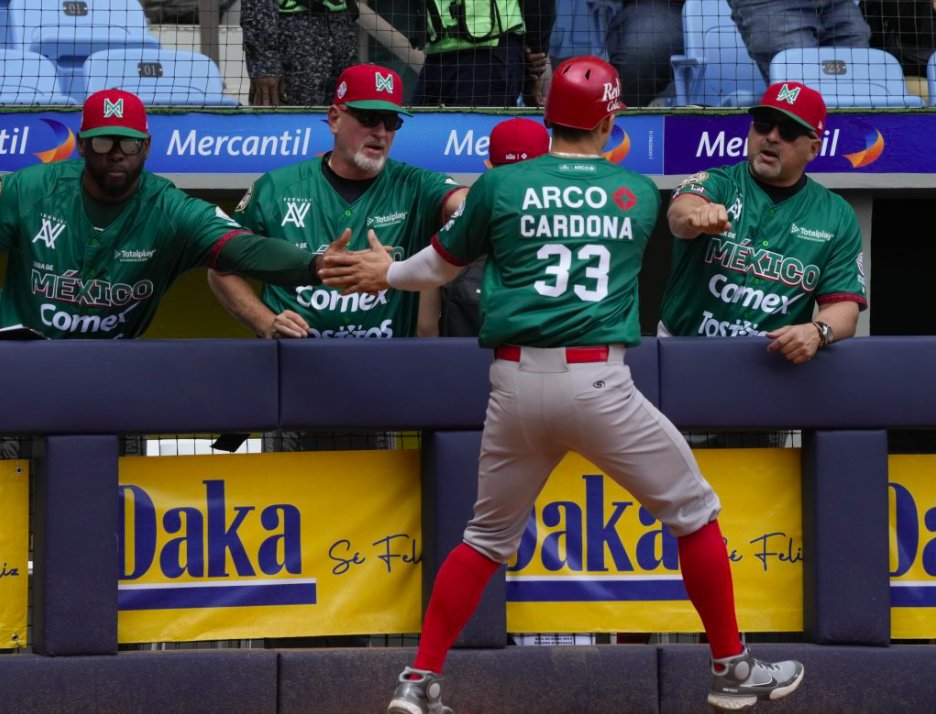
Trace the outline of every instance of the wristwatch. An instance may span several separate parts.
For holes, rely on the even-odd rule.
[[[819,334],[820,341],[819,348],[823,348],[830,344],[834,341],[834,334],[831,326],[824,322],[816,320],[812,323],[816,328]]]

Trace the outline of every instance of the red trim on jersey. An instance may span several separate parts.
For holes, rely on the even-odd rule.
[[[230,231],[217,240],[210,250],[210,266],[212,269],[216,269],[218,258],[225,245],[234,237],[241,234],[251,234],[251,231],[244,229],[237,229]]]
[[[455,192],[460,191],[466,188],[465,186],[456,186],[445,195],[442,200],[441,205],[440,212],[439,216],[441,225],[444,225],[446,223],[445,216],[446,205],[449,199]]]
[[[707,202],[712,203],[712,199],[708,195],[692,192],[683,192],[679,193],[675,193],[670,201],[670,206],[674,203],[680,198],[684,196],[691,196],[699,198]]]
[[[820,305],[826,305],[841,302],[851,301],[857,303],[859,307],[859,311],[863,311],[868,307],[866,298],[859,295],[847,293],[835,293],[818,297],[816,302]]]
[[[442,245],[438,239],[438,234],[434,234],[431,239],[431,245],[442,258],[442,259],[451,264],[456,266],[463,267],[469,264],[469,262],[464,261],[454,256]]]

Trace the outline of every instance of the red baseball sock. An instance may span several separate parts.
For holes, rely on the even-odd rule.
[[[677,539],[680,563],[685,588],[702,621],[709,643],[713,658],[717,659],[736,655],[743,651],[736,618],[731,571],[726,549],[717,519],[693,533]]]
[[[448,652],[463,628],[475,611],[488,581],[501,565],[485,556],[463,542],[451,552],[438,571],[423,624],[420,642],[413,668],[441,673]]]

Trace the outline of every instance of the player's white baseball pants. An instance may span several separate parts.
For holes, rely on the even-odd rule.
[[[677,536],[692,533],[717,517],[720,510],[720,500],[700,472],[692,452],[677,428],[639,392],[624,361],[625,347],[612,344],[605,362],[570,363],[565,348],[513,348],[509,359],[496,358],[489,371],[492,387],[485,420],[480,458],[478,494],[473,517],[465,530],[464,541],[494,561],[505,562],[515,553],[535,501],[550,474],[569,450],[581,454],[632,494]]]

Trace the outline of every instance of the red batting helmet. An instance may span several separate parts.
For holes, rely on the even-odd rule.
[[[572,57],[561,63],[554,71],[545,105],[545,118],[547,123],[585,130],[593,130],[605,117],[627,109],[620,101],[621,88],[618,72],[610,64],[595,56]]]

